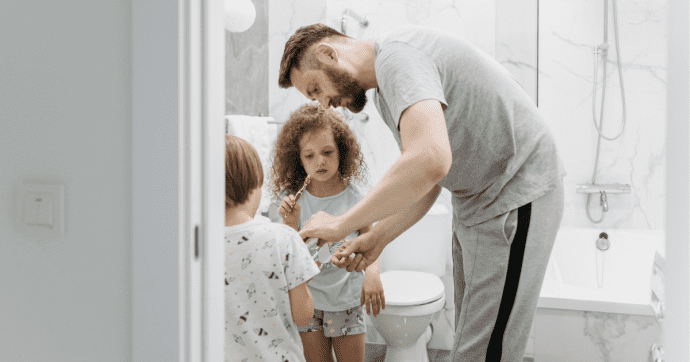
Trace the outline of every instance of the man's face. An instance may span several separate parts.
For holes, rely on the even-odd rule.
[[[355,113],[362,111],[367,101],[367,99],[365,91],[350,74],[343,70],[331,67],[323,64],[321,69],[309,70],[303,72],[295,68],[292,69],[290,76],[292,82],[295,87],[310,100],[317,100],[322,106],[327,108],[334,107],[344,107]]]

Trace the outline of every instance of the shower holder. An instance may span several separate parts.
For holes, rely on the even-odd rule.
[[[584,193],[588,194],[605,192],[609,194],[624,193],[631,193],[631,185],[627,184],[577,184],[576,187],[576,193]]]

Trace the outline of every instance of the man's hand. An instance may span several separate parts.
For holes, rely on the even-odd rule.
[[[330,242],[341,240],[343,239],[353,231],[344,230],[341,224],[339,217],[331,215],[322,211],[319,211],[308,220],[299,232],[300,236],[303,240],[309,237],[315,237]]]
[[[331,263],[340,268],[346,268],[349,273],[355,270],[359,272],[365,269],[376,261],[386,245],[379,245],[373,237],[372,233],[365,233],[353,239],[343,243],[335,253],[331,257]],[[351,255],[355,253],[354,257]]]

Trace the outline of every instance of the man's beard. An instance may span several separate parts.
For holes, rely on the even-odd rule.
[[[365,91],[357,82],[354,78],[344,71],[335,69],[327,66],[323,66],[324,71],[330,79],[338,93],[338,97],[332,100],[332,105],[340,104],[342,98],[347,97],[351,98],[351,102],[345,107],[356,114],[362,111],[367,102],[367,99]]]

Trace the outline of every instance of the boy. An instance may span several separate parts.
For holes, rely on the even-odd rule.
[[[249,143],[240,138],[228,135],[226,139],[226,212],[225,222],[226,260],[225,290],[226,300],[226,361],[304,361],[303,349],[297,328],[305,326],[313,317],[313,300],[306,283],[320,271],[299,235],[288,226],[254,219],[262,195],[263,172],[258,153]]]

